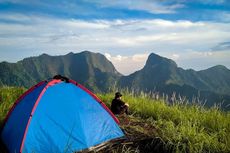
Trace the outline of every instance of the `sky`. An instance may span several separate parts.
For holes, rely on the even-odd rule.
[[[142,68],[151,52],[172,59],[181,67],[185,69],[189,69],[202,70],[217,65],[223,65],[230,69],[230,0],[224,0],[124,0],[48,0],[31,0],[27,1],[23,0],[0,0],[0,61],[16,62],[26,57],[37,56],[46,53],[52,55],[64,55],[70,52],[77,53],[86,50],[103,54],[113,63],[118,71],[125,75],[127,75]]]

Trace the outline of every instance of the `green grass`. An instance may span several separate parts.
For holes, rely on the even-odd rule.
[[[135,96],[131,93],[127,92],[123,92],[123,100],[130,105],[131,118],[135,124],[129,124],[122,127],[132,134],[133,133],[129,131],[135,131],[140,134],[140,138],[143,135],[154,138],[157,137],[161,139],[168,147],[172,147],[173,152],[230,152],[230,113],[221,111],[216,107],[208,109],[198,105],[192,105],[177,103],[170,105],[162,100],[155,100],[146,94],[142,94],[138,96]],[[24,88],[4,87],[0,89],[0,124],[2,122],[11,106],[12,106],[14,102],[25,90]],[[109,107],[114,96],[112,92],[107,94],[98,94],[98,97]],[[126,146],[122,146],[122,152],[138,152],[138,148],[133,149]],[[119,152],[120,150],[115,149],[111,152]],[[138,137],[138,135],[134,135],[133,137]]]
[[[169,146],[173,146],[173,152],[230,152],[230,113],[221,111],[216,107],[208,109],[204,108],[203,106],[195,105],[182,104],[178,102],[171,105],[168,104],[162,100],[154,100],[150,98],[150,96],[143,94],[138,96],[134,96],[133,94],[126,92],[122,99],[130,105],[130,110],[133,115],[137,117],[141,117],[145,121],[155,125],[158,130],[157,135],[159,137]],[[98,96],[109,106],[111,101],[115,95],[112,94],[104,94]]]
[[[19,96],[25,92],[25,89],[24,88],[14,87],[3,87],[1,88],[0,89],[0,125],[2,125],[3,121],[5,118],[5,117],[9,110],[12,106],[13,104]]]

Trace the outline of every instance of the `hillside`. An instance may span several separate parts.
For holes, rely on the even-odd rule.
[[[30,87],[38,82],[52,77],[57,74],[60,74],[75,80],[95,92],[107,92],[112,88],[123,88],[129,89],[138,93],[142,91],[146,92],[159,93],[160,96],[167,95],[168,97],[168,101],[171,101],[171,96],[176,93],[176,98],[185,97],[191,101],[198,97],[200,102],[204,103],[208,106],[213,106],[214,103],[219,103],[224,102],[221,107],[229,111],[230,107],[226,108],[229,104],[230,100],[230,70],[225,67],[220,65],[212,67],[208,69],[200,71],[196,71],[191,69],[185,70],[177,66],[177,65],[173,60],[162,57],[153,53],[150,54],[143,69],[135,72],[127,76],[123,76],[117,71],[113,65],[103,54],[86,51],[79,53],[71,53],[60,56],[52,56],[45,54],[35,57],[26,58],[16,63],[0,62],[0,85]]]
[[[164,94],[173,95],[174,92],[178,96],[186,96],[191,102],[194,97],[198,97],[203,103],[207,100],[206,105],[211,106],[215,103],[219,103],[225,101],[223,107],[227,106],[230,101],[230,70],[223,66],[216,66],[203,71],[185,70],[177,66],[177,65],[173,60],[162,57],[153,53],[150,54],[144,67],[140,70],[128,76],[122,76],[120,80],[120,85],[124,88],[128,88],[131,90],[150,92],[160,92],[161,96],[164,92]]]
[[[230,116],[229,112],[223,112],[216,108],[207,109],[199,105],[189,105],[178,101],[171,105],[170,105],[165,101],[161,99],[157,100],[146,94],[138,95],[133,95],[133,93],[123,92],[123,98],[130,106],[130,116],[121,116],[119,117],[121,124],[120,124],[126,135],[126,139],[120,142],[106,144],[106,147],[100,152],[112,152],[116,153],[133,152],[146,152],[144,153],[153,152],[194,152],[230,152]],[[1,101],[0,110],[0,114],[1,124],[9,109],[17,97],[23,93],[26,90],[22,88],[11,88],[8,87],[4,88],[0,88]],[[114,93],[108,93],[106,94],[97,94],[104,103],[109,107]],[[0,151],[4,153],[4,150]]]
[[[57,74],[60,74],[71,78],[86,86],[88,88],[95,91],[107,91],[111,84],[114,84],[120,75],[116,70],[110,61],[109,61],[102,55],[98,53],[94,53],[86,51],[77,54],[71,53],[61,56],[50,56],[46,54],[43,54],[37,57],[32,57],[24,59],[16,63],[10,63],[4,62],[0,63],[0,85],[19,86],[29,87],[40,81],[45,80],[52,77]]]
[[[178,67],[176,63],[173,60],[162,57],[153,53],[150,54],[144,67],[144,68],[128,76],[124,76],[121,80],[121,84],[125,86],[132,86],[136,88],[141,88],[141,90],[150,90],[160,87],[164,85],[168,85],[172,84],[181,86],[186,85],[190,86],[199,90],[210,91],[221,94],[229,94],[230,88],[230,70],[223,66],[219,65],[220,66],[215,66],[206,70],[199,71],[195,71],[191,69],[187,70]]]

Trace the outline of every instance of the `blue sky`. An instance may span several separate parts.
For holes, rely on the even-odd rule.
[[[71,51],[76,53],[85,50],[102,53],[110,60],[121,73],[128,74],[142,68],[149,54],[153,52],[165,57],[175,60],[179,66],[186,69],[191,68],[198,70],[204,69],[219,64],[224,65],[230,69],[230,1],[226,0],[173,0],[169,1],[165,0],[73,0],[66,1],[62,0],[32,0],[28,1],[22,0],[0,0],[0,61],[4,61],[15,62],[29,56],[36,56],[45,53],[52,55],[61,55],[66,54]]]

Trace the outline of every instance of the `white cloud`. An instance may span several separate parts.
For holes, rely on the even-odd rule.
[[[192,69],[199,70],[206,69],[212,66],[219,65],[224,65],[230,68],[229,61],[230,56],[230,52],[223,51],[219,52],[215,52],[205,51],[201,52],[190,50],[189,52],[171,53],[173,52],[156,53],[161,56],[174,60],[178,65],[180,67],[187,69],[194,68]],[[127,56],[115,55],[116,56],[109,55],[109,59],[114,65],[117,70],[123,74],[126,75],[130,74],[143,68],[149,55],[149,53],[144,53],[142,54],[135,54]],[[106,56],[109,54],[104,55]]]
[[[172,59],[176,61],[180,58],[180,55],[178,54],[172,54],[171,60]]]
[[[197,70],[201,70],[209,68],[216,65],[223,65],[228,67],[229,69],[230,67],[229,59],[230,57],[230,51],[223,51],[215,52],[205,51],[201,52],[197,51],[190,51],[192,52],[188,52],[182,53],[180,54],[180,58],[177,60],[176,61],[179,66],[185,69],[189,69],[191,68]]]
[[[170,27],[174,28],[172,27],[177,28],[183,28],[198,27],[204,26],[206,25],[202,22],[193,22],[185,20],[173,21],[166,20],[160,19],[155,19],[153,20],[145,20],[145,23],[147,23],[147,25],[157,26],[162,27],[166,27],[166,28]]]
[[[114,57],[114,60],[117,61],[122,61],[127,59],[128,57],[123,56],[119,55],[118,55]]]
[[[220,56],[210,51],[213,47],[224,42],[229,42],[230,38],[230,28],[229,23],[203,22],[179,21],[171,21],[159,19],[145,20],[95,20],[91,21],[79,20],[73,20],[59,19],[39,16],[15,14],[0,14],[0,19],[6,19],[19,22],[0,22],[0,61],[5,60],[13,62],[25,57],[38,55],[44,52],[52,55],[63,54],[73,51],[79,51],[88,50],[105,53],[106,57],[112,61],[118,63],[116,68],[121,69],[122,73],[127,74],[142,67],[147,59],[147,53],[154,52],[173,59],[179,62],[180,65],[189,64],[184,59],[200,59],[197,57],[217,59],[220,60],[213,60],[209,62],[221,61],[224,57]],[[221,52],[221,55],[224,55],[230,59],[230,54],[227,54],[230,50],[225,50],[225,52]],[[17,52],[17,56],[11,56]],[[191,63],[188,67],[194,67]],[[18,20],[19,16],[23,21]],[[230,63],[225,62],[229,66],[230,68]]]
[[[108,53],[104,53],[105,57],[109,60],[111,60],[111,55]]]
[[[179,3],[177,3],[169,5],[165,5],[157,1],[143,0],[124,0],[126,1],[120,0],[113,1],[103,0],[96,0],[92,1],[88,0],[85,0],[85,1],[93,3],[100,7],[108,7],[125,8],[131,10],[136,10],[145,11],[154,14],[164,14],[175,13],[176,11],[176,9],[183,8],[184,6],[183,4]]]
[[[77,20],[74,19],[70,20],[69,22],[69,20],[61,24],[65,24],[63,25],[73,28],[77,28],[92,29],[102,29],[109,28],[109,25],[102,21],[98,20],[90,22],[88,22],[81,20]]]
[[[140,70],[144,65],[147,59],[149,54],[147,53],[140,54],[136,54],[128,56],[126,56],[118,55],[112,56],[108,53],[103,54],[112,62],[117,70],[121,73],[125,75],[127,75],[134,72],[135,71]]]
[[[197,51],[193,51],[188,53],[187,54],[188,57],[184,57],[184,59],[188,58],[186,59],[192,59],[192,58],[196,59],[210,57],[214,55],[214,53],[210,51],[205,51],[201,52]]]
[[[149,54],[145,53],[143,54],[136,54],[132,56],[132,60],[136,62],[142,62],[146,60]]]

